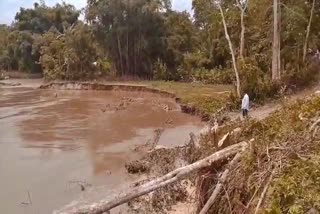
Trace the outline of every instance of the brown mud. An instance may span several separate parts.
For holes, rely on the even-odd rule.
[[[180,105],[181,112],[192,115],[200,117],[202,121],[207,122],[211,119],[211,115],[205,112],[201,111],[195,107],[191,105],[182,103],[180,98],[174,94],[169,92],[149,87],[150,86],[140,84],[112,83],[104,83],[82,82],[53,82],[45,84],[40,86],[40,89],[44,89],[67,90],[92,90],[115,91],[122,91],[139,92],[143,92],[150,93],[163,96],[164,97],[175,99],[176,103]]]
[[[181,113],[181,109],[169,93],[158,93],[154,90],[145,91],[142,87],[137,90],[125,90],[119,86],[114,86],[112,91],[99,91],[103,86],[86,86],[88,90],[59,90],[54,88],[36,89],[40,83],[33,81],[20,81],[22,85],[15,87],[0,87],[0,202],[0,210],[4,213],[49,213],[78,198],[94,200],[101,198],[106,193],[124,187],[128,184],[140,179],[139,175],[130,175],[126,172],[125,165],[128,161],[138,159],[143,155],[140,151],[136,151],[137,146],[145,144],[153,140],[156,129],[164,129],[157,145],[169,148],[182,145],[189,141],[189,132],[199,132],[203,125],[198,118]]]

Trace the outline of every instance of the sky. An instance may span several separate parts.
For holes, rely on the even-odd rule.
[[[16,13],[19,11],[20,7],[28,8],[32,8],[34,3],[39,1],[37,0],[0,0],[0,24],[11,24],[14,19]],[[191,11],[191,5],[192,0],[172,0],[172,5],[173,9],[180,11],[185,11],[183,10]],[[82,8],[86,5],[86,0],[63,0],[67,3],[73,4],[77,9],[81,9]],[[61,2],[61,0],[45,0],[46,4],[46,5],[51,6]]]

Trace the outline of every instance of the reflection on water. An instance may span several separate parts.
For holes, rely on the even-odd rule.
[[[122,92],[66,91],[38,90],[20,87],[21,88],[0,88],[0,190],[0,210],[4,213],[49,213],[54,209],[62,206],[82,194],[79,187],[76,183],[80,181],[96,186],[103,185],[109,188],[116,188],[137,178],[125,174],[124,165],[126,161],[140,156],[132,150],[136,145],[145,143],[153,137],[155,128],[166,128],[159,143],[168,146],[183,144],[188,140],[188,133],[192,131],[196,132],[200,129],[201,125],[197,118],[180,113],[178,106],[171,100],[156,95]],[[163,106],[169,107],[173,111],[166,111]],[[165,123],[171,120],[170,124]]]

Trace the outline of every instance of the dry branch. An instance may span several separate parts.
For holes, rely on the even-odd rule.
[[[270,177],[266,185],[265,186],[263,191],[259,199],[258,203],[256,207],[255,213],[253,214],[257,214],[264,199],[266,195],[267,191],[269,187],[273,177],[273,172],[270,176]]]
[[[320,118],[318,119],[311,125],[310,130],[311,131],[313,131],[315,128],[320,122]]]
[[[97,203],[75,207],[67,208],[63,210],[55,212],[55,214],[101,214],[106,212],[113,208],[130,201],[141,196],[149,193],[160,188],[168,185],[183,179],[189,175],[203,168],[211,166],[215,162],[227,159],[232,156],[233,156],[247,148],[247,143],[244,142],[234,145],[233,145],[215,153],[208,157],[197,162],[175,170],[163,176],[140,186],[132,188],[119,194],[111,199],[104,199]]]
[[[200,213],[201,214],[206,214],[215,201],[220,192],[223,187],[223,185],[225,182],[228,176],[230,171],[230,167],[233,165],[241,158],[242,154],[240,153],[238,153],[230,163],[228,167],[223,173],[219,180],[219,181],[214,190],[211,196],[205,205],[202,209]]]
[[[229,133],[228,133],[218,142],[218,146],[219,148],[222,147],[225,141],[229,136]]]

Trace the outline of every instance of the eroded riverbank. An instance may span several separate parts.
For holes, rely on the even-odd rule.
[[[108,91],[61,91],[52,89],[42,90],[31,88],[32,84],[25,86],[0,88],[0,146],[1,194],[1,210],[6,213],[49,213],[54,210],[85,194],[96,187],[111,189],[120,187],[126,183],[134,181],[138,177],[126,174],[124,166],[127,161],[138,158],[141,154],[134,152],[135,147],[152,140],[157,129],[164,129],[158,144],[170,147],[185,144],[189,139],[189,133],[199,131],[203,125],[198,118],[181,113],[179,105],[173,100],[153,93],[139,92]],[[80,191],[84,185],[85,191]],[[94,193],[98,198],[99,192]]]

